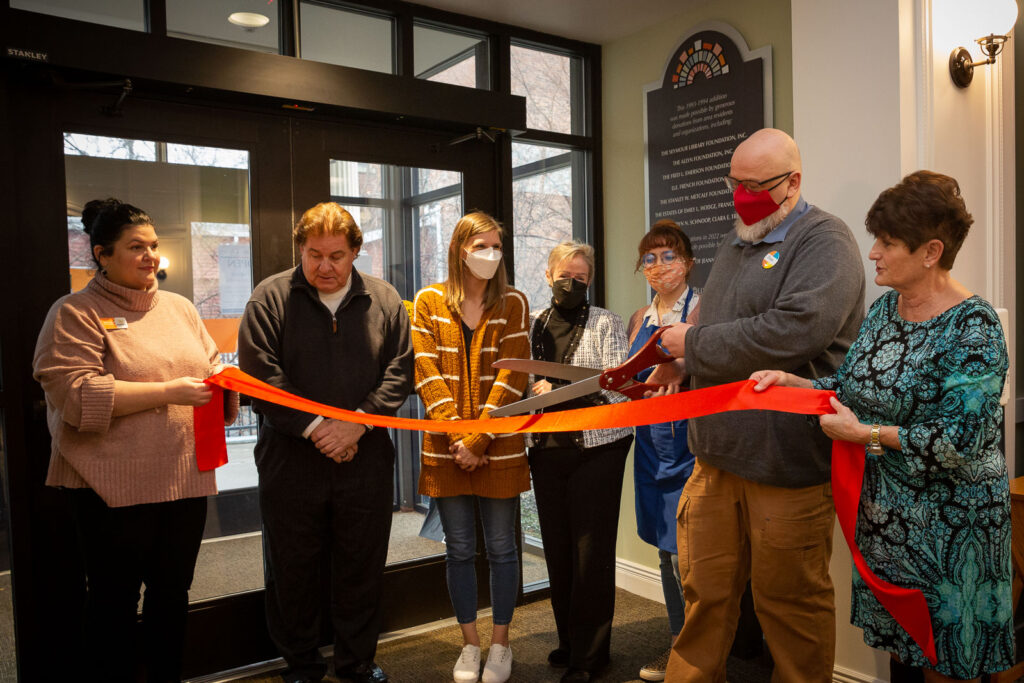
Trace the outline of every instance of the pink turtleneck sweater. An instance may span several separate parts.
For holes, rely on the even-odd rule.
[[[46,484],[57,487],[92,488],[111,508],[217,494],[214,472],[200,472],[196,465],[192,406],[169,405],[114,418],[114,380],[146,382],[166,381],[185,376],[204,378],[212,374],[220,355],[191,301],[174,293],[124,288],[98,274],[83,290],[61,298],[51,308],[38,338],[34,360],[34,376],[44,389],[52,444],[51,457]],[[237,414],[238,398],[233,392],[226,395],[226,418],[229,425]]]

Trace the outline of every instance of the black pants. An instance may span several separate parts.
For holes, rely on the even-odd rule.
[[[609,444],[590,448],[531,448],[529,456],[551,590],[551,600],[560,647],[569,651],[571,667],[594,671],[601,669],[609,662],[611,629],[615,599],[615,552],[620,500],[625,462],[632,435]]]
[[[143,623],[141,652],[147,680],[154,683],[180,681],[188,598],[207,513],[207,499],[203,497],[158,503],[111,508],[91,489],[70,489],[68,493],[85,559],[87,581],[85,651],[87,656],[85,677],[87,681],[135,682],[138,664],[135,636],[141,585],[145,585],[142,618]]]
[[[381,591],[393,510],[393,482],[394,450],[385,429],[374,430],[362,438],[353,462],[338,464],[323,456],[307,441],[283,435],[264,424],[257,452],[260,500],[264,532],[267,618],[270,635],[287,664],[286,681],[304,677],[320,681],[328,668],[319,653],[324,607],[327,603],[334,633],[334,666],[337,671],[373,661],[381,625]]]

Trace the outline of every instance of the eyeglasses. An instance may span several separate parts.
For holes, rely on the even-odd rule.
[[[663,265],[670,265],[676,262],[678,258],[677,254],[671,250],[666,250],[659,254],[647,252],[642,259],[643,268],[648,268],[652,267],[660,262]]]
[[[762,181],[750,180],[740,180],[727,175],[723,178],[730,191],[734,192],[739,185],[743,185],[749,192],[756,193],[764,191],[770,191],[776,188],[792,175],[795,171],[790,171]],[[770,183],[775,180],[779,181],[771,185],[767,186]]]

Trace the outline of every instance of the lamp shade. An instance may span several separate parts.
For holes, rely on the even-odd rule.
[[[1016,21],[1018,11],[1017,2],[1013,0],[975,0],[970,3],[963,3],[964,10],[962,17],[964,24],[961,30],[971,32],[967,34],[971,39],[975,39],[990,35],[1007,35],[1012,29]]]

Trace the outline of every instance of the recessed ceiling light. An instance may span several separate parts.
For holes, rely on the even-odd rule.
[[[260,13],[248,12],[236,12],[229,15],[228,20],[231,23],[247,29],[254,29],[266,26],[270,21],[269,17]]]

